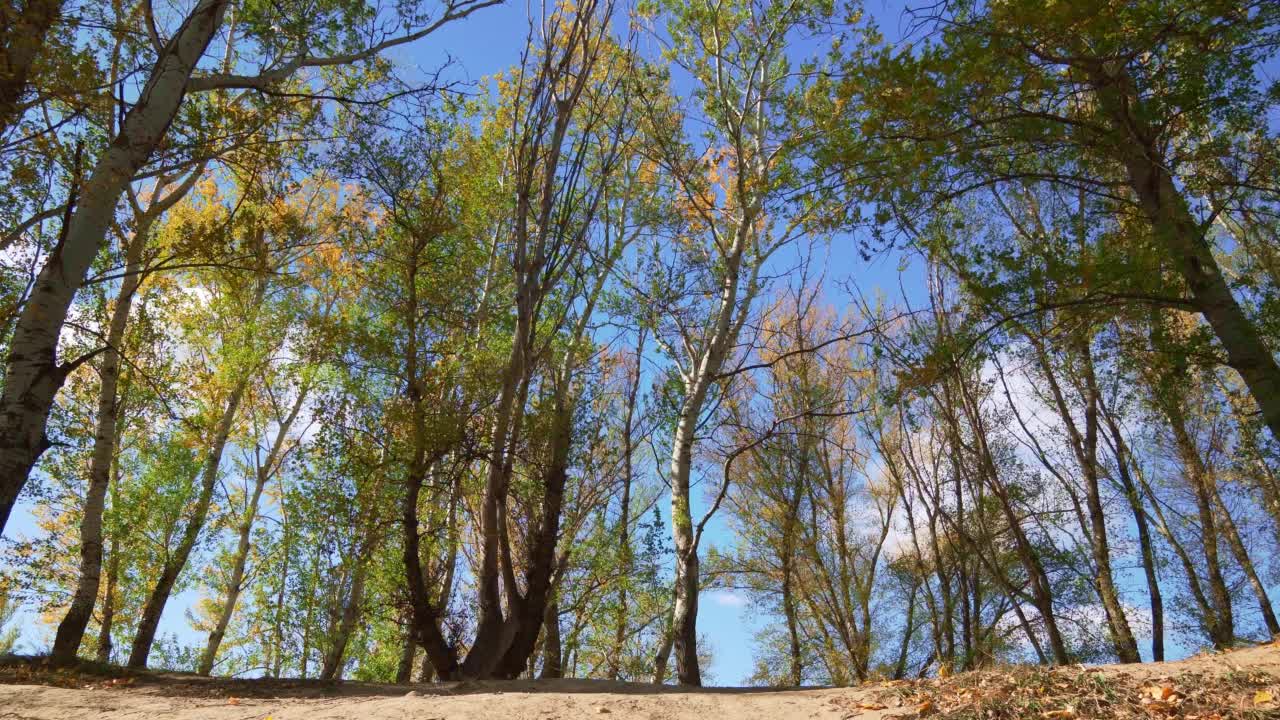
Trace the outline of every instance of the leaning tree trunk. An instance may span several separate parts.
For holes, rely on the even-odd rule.
[[[1112,76],[1101,69],[1092,78],[1100,103],[1115,132],[1117,152],[1127,171],[1129,184],[1151,226],[1154,238],[1165,250],[1190,290],[1192,303],[1209,324],[1226,352],[1228,366],[1240,373],[1274,438],[1280,442],[1280,366],[1255,325],[1235,298],[1216,258],[1205,230],[1192,214],[1186,198],[1179,190],[1160,149],[1164,138],[1146,122],[1142,101],[1136,97],[1132,80],[1123,73]]]
[[[1280,636],[1280,626],[1265,586],[1259,576],[1237,527],[1215,483],[1211,483],[1212,496],[1219,514],[1220,524],[1229,545],[1248,581],[1257,601],[1270,637]]]
[[[357,557],[352,579],[352,585],[348,599],[343,608],[339,624],[329,647],[325,652],[319,679],[325,681],[339,679],[347,647],[353,634],[360,615],[360,609],[363,602],[364,589],[367,571],[367,563],[365,557]]]
[[[1094,585],[1103,606],[1110,636],[1121,663],[1136,663],[1141,661],[1138,648],[1114,582],[1105,512],[1102,504],[1099,479],[1101,467],[1098,461],[1099,415],[1100,396],[1094,372],[1091,347],[1087,338],[1079,338],[1075,343],[1082,367],[1084,390],[1084,434],[1080,431],[1066,401],[1048,354],[1039,339],[1033,339],[1040,365],[1067,433],[1085,484],[1088,527],[1087,537],[1095,569]]]
[[[1183,412],[1176,399],[1166,399],[1163,403],[1166,417],[1171,427],[1177,448],[1195,497],[1200,525],[1205,563],[1205,575],[1204,580],[1208,583],[1213,612],[1206,618],[1210,637],[1216,650],[1229,649],[1235,642],[1232,598],[1223,574],[1219,554],[1219,541],[1216,515],[1213,509],[1211,483],[1216,482],[1209,474],[1187,429]]]
[[[200,0],[165,46],[138,98],[123,119],[119,130],[80,189],[78,205],[69,213],[62,240],[49,255],[39,273],[11,336],[0,402],[0,533],[37,460],[50,445],[45,430],[55,395],[76,363],[58,363],[58,342],[72,302],[103,245],[121,195],[162,142],[182,102],[190,76],[220,25],[230,0]]]
[[[178,547],[166,562],[158,579],[144,606],[140,623],[132,645],[128,664],[129,668],[142,668],[146,665],[162,613],[171,593],[193,550],[207,518],[216,485],[219,465],[240,404],[249,382],[247,372],[231,392],[216,428],[213,442],[202,469],[202,482],[196,505],[187,523]]]

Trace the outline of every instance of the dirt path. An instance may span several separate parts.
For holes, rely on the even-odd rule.
[[[1280,686],[1280,645],[1271,645],[1173,663],[1123,667],[1042,669],[1022,668],[966,674],[943,680],[870,684],[859,688],[790,690],[716,689],[689,691],[638,684],[582,680],[493,682],[403,686],[353,682],[331,685],[302,681],[231,681],[158,672],[117,677],[49,671],[31,663],[0,668],[0,719],[71,720],[78,718],[170,718],[176,720],[451,720],[494,718],[517,720],[566,720],[591,716],[621,720],[737,720],[741,718],[871,720],[888,717],[989,718],[1176,718],[1280,718]]]

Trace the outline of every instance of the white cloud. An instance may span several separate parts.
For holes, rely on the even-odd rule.
[[[741,594],[730,591],[713,591],[709,593],[711,601],[717,605],[724,607],[745,607],[747,604],[747,598]]]

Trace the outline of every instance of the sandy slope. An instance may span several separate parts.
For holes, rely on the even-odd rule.
[[[225,681],[166,674],[146,674],[112,681],[99,676],[54,673],[28,666],[7,667],[0,678],[0,717],[27,720],[72,720],[76,718],[153,718],[229,720],[458,720],[476,718],[547,720],[595,717],[623,720],[735,720],[742,717],[776,720],[915,717],[928,693],[938,700],[938,708],[924,707],[925,715],[946,709],[945,697],[960,697],[977,685],[1006,683],[1009,674],[966,675],[940,682],[876,684],[852,689],[769,690],[747,689],[712,689],[688,691],[637,684],[579,680],[494,682],[404,686],[356,683],[327,686],[312,682]],[[1273,688],[1280,697],[1280,645],[1272,645],[1174,663],[1092,669],[1087,672],[1138,688],[1166,681],[1190,695],[1222,679],[1252,677],[1251,685],[1237,687],[1236,697],[1222,689],[1223,713],[1248,706],[1249,718],[1265,708],[1249,704],[1258,688]],[[1044,676],[1067,689],[1083,670],[1069,667]]]

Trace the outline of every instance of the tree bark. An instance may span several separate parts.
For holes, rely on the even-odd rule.
[[[1185,417],[1177,399],[1165,398],[1162,402],[1166,416],[1173,433],[1176,447],[1196,499],[1205,565],[1205,580],[1209,586],[1209,595],[1212,600],[1212,614],[1205,618],[1208,631],[1215,648],[1221,650],[1230,648],[1235,641],[1232,599],[1222,572],[1219,554],[1219,534],[1213,505],[1211,484],[1215,482],[1209,475],[1201,457],[1187,429]]]
[[[191,74],[220,25],[230,0],[200,0],[162,51],[137,101],[123,119],[119,130],[80,189],[78,202],[69,214],[61,242],[53,249],[40,271],[14,328],[6,361],[4,389],[0,396],[0,533],[3,529],[37,459],[50,446],[45,431],[54,397],[78,362],[58,363],[57,344],[73,300],[104,243],[122,193],[163,140],[183,100]]]
[[[1060,418],[1066,430],[1084,482],[1088,524],[1087,535],[1095,571],[1094,585],[1104,609],[1112,642],[1121,663],[1136,663],[1141,661],[1135,640],[1114,582],[1105,512],[1102,504],[1099,481],[1100,467],[1098,458],[1099,414],[1099,393],[1088,338],[1076,339],[1077,355],[1082,367],[1085,430],[1081,433],[1069,408],[1047,352],[1040,340],[1036,338],[1031,340],[1036,349],[1040,364]]]
[[[81,525],[80,564],[77,585],[69,608],[58,628],[52,650],[52,661],[56,664],[67,664],[74,661],[92,614],[99,590],[103,544],[103,516],[117,442],[119,413],[118,388],[122,345],[133,299],[140,283],[142,253],[152,219],[148,216],[140,224],[127,249],[124,275],[112,313],[100,370],[100,385],[97,404],[94,443],[90,458],[88,487]]]
[[[543,664],[540,679],[555,679],[563,677],[563,653],[561,641],[559,609],[557,603],[553,602],[548,604],[545,616],[544,629],[545,637],[542,650]]]

